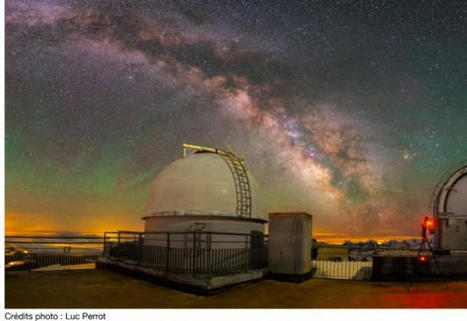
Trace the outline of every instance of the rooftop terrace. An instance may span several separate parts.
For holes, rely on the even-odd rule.
[[[226,292],[207,297],[199,296],[182,292],[106,270],[97,269],[89,271],[51,272],[5,272],[6,290],[6,308],[13,308],[467,308],[467,282],[463,281],[446,283],[440,282],[414,283],[408,293],[408,283],[394,283],[311,279],[300,284],[264,280],[236,287]]]

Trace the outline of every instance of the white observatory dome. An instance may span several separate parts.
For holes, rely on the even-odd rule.
[[[205,152],[200,152],[192,154],[185,158],[174,161],[162,170],[152,183],[146,207],[146,215],[150,216],[157,215],[201,215],[237,217],[237,194],[233,175],[226,160],[220,154]],[[251,218],[263,218],[262,201],[262,196],[256,181],[251,174],[247,172],[251,194]]]
[[[434,215],[438,221],[436,225],[435,238],[435,245],[437,248],[446,249],[453,251],[467,251],[467,165],[465,165],[451,174],[438,189],[436,195],[434,202]]]
[[[457,179],[453,183],[451,188],[449,192],[447,193],[445,203],[445,211],[449,213],[453,213],[453,215],[460,216],[467,216],[467,170],[464,168],[464,173],[455,178]]]
[[[439,190],[435,203],[435,215],[441,215],[446,214],[450,216],[460,216],[467,217],[467,165],[458,170],[448,178]]]

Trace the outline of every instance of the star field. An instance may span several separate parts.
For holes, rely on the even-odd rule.
[[[458,162],[467,158],[467,4],[462,1],[259,1],[179,1],[7,0],[5,18],[5,67],[6,211],[7,231],[62,231],[95,232],[114,229],[140,228],[150,182],[163,167],[180,157],[182,142],[233,149],[244,157],[263,190],[267,210],[306,210],[314,214],[314,230],[323,234],[367,237],[414,235],[418,232],[420,218],[429,213],[431,194],[440,175]]]

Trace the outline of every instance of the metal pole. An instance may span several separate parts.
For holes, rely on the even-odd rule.
[[[138,263],[141,263],[143,256],[143,247],[142,234],[144,233],[139,233],[139,243],[138,250],[139,248],[138,259]]]
[[[166,253],[167,251],[166,256],[166,270],[168,273],[169,269],[169,262],[170,246],[170,232],[167,232],[167,238],[166,242],[167,248]]]
[[[192,264],[192,272],[194,276],[196,273],[196,253],[195,255],[196,247],[196,232],[193,232],[193,236],[192,253],[193,253],[192,256],[193,257]]]
[[[118,241],[116,251],[116,256],[117,256],[119,260],[121,260],[122,252],[120,247],[121,239],[121,235],[119,231],[118,233]]]
[[[249,261],[248,244],[248,235],[246,235],[245,238],[245,270],[247,273],[249,265]]]
[[[106,243],[106,232],[104,232],[103,247],[102,256],[105,257]]]
[[[206,269],[209,274],[211,271],[211,232],[207,232],[207,250],[208,254],[207,261],[207,269]]]

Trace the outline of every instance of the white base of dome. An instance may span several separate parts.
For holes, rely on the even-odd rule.
[[[158,232],[169,232],[174,233],[171,237],[171,245],[180,248],[188,248],[193,247],[191,233],[202,232],[209,232],[214,233],[211,237],[213,242],[211,244],[212,248],[237,248],[242,247],[244,242],[250,242],[249,235],[253,232],[257,232],[264,233],[264,228],[265,220],[223,216],[203,215],[157,215],[153,216],[144,217],[145,223],[145,233],[144,245],[161,245],[166,243],[165,234],[158,234]],[[197,246],[202,246],[206,235],[207,234],[203,233],[203,236]],[[232,235],[220,234],[222,233],[232,233]]]

